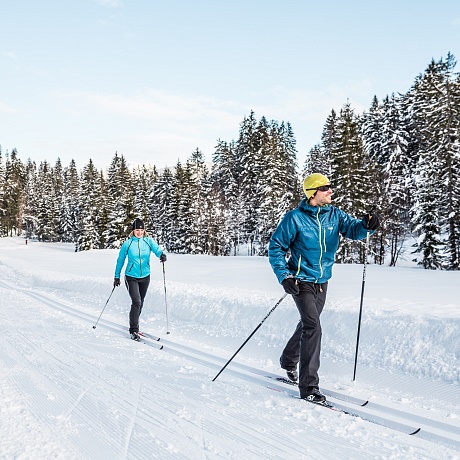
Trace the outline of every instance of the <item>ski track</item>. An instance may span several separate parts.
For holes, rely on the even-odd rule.
[[[338,445],[330,440],[331,432],[320,428],[323,417],[335,417],[338,427],[333,436],[355,430],[359,439],[361,430],[381,429],[361,419],[354,418],[318,407],[311,407],[302,401],[286,408],[281,394],[297,395],[297,390],[280,382],[276,383],[262,376],[266,372],[234,361],[214,384],[207,380],[196,388],[196,374],[202,374],[201,366],[216,372],[227,362],[225,358],[162,338],[160,342],[145,338],[142,343],[131,343],[125,327],[105,319],[99,321],[100,328],[124,338],[115,339],[110,333],[91,330],[75,330],[74,325],[83,321],[93,325],[96,317],[44,294],[31,291],[0,281],[0,288],[24,297],[24,305],[32,297],[40,309],[29,309],[28,314],[41,315],[41,332],[32,337],[19,328],[14,337],[5,330],[0,355],[6,370],[7,385],[29,402],[28,407],[34,418],[53,433],[57,445],[68,446],[64,458],[136,458],[141,452],[156,452],[155,458],[252,458],[284,458],[302,453],[300,458],[368,458],[367,453],[351,445]],[[370,402],[369,407],[361,410],[410,420],[438,430],[428,441],[435,442],[460,450],[459,426],[433,421],[427,416],[422,416]],[[277,391],[268,395],[265,405],[274,413],[279,413],[283,429],[273,436],[272,416],[253,425],[250,417],[258,417],[257,413],[249,413],[232,402],[238,394],[262,391],[267,386]],[[292,416],[317,426],[315,448],[311,449],[294,430],[290,432],[288,425]],[[127,375],[117,368],[117,349],[125,346],[123,339],[133,347],[133,374]],[[176,382],[174,376],[163,379],[164,350],[176,364],[182,377]],[[99,349],[106,355],[106,362],[99,362],[90,345],[85,345],[85,337],[93,331],[100,339]],[[200,414],[200,407],[205,402],[216,416],[204,419]],[[216,400],[208,389],[220,385],[222,399]],[[222,438],[232,438],[232,451],[220,447]],[[66,337],[70,326],[81,340],[69,341]],[[152,387],[142,382],[158,379],[161,383]],[[51,319],[42,307],[54,309],[55,315]],[[146,359],[157,365],[145,368],[141,362]],[[405,436],[390,430],[386,437]],[[354,407],[349,404],[342,406],[353,411]],[[408,447],[406,452],[410,458],[412,448]],[[54,453],[51,446],[43,451]],[[190,385],[183,385],[188,378]],[[342,396],[331,391],[331,395]]]

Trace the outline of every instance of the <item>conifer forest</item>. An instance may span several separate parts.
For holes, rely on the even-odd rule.
[[[207,163],[199,147],[192,151],[185,163],[160,170],[151,165],[130,167],[126,156],[115,153],[106,170],[98,170],[91,160],[79,171],[74,160],[63,166],[58,158],[54,165],[44,160],[38,165],[30,160],[23,162],[16,149],[4,152],[0,149],[0,236],[22,236],[48,242],[73,242],[76,251],[107,248],[119,248],[130,232],[133,219],[138,216],[144,219],[148,233],[169,252],[216,255],[266,255],[270,236],[285,213],[296,207],[303,197],[302,178],[313,172],[323,173],[332,181],[334,205],[358,218],[373,209],[379,214],[382,224],[371,240],[369,262],[394,266],[398,260],[416,260],[425,269],[459,270],[460,252],[460,76],[455,71],[456,59],[449,53],[446,58],[431,62],[416,78],[407,92],[388,95],[381,101],[375,95],[366,112],[357,115],[348,101],[339,111],[332,110],[326,120],[318,143],[308,153],[303,165],[298,165],[295,135],[289,122],[257,118],[253,111],[242,119],[236,140],[217,140],[211,163]],[[341,240],[336,262],[349,263],[364,263],[365,242]]]

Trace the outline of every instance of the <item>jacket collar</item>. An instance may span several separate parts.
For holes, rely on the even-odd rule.
[[[321,207],[317,206],[313,206],[308,203],[306,199],[303,199],[300,203],[298,208],[304,212],[311,214],[315,214],[318,212],[318,208],[320,208],[320,213],[330,212],[329,211],[331,207],[330,205],[321,206]]]

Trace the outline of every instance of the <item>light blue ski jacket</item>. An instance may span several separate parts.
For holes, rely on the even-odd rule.
[[[271,237],[268,251],[269,261],[280,284],[289,274],[300,280],[323,284],[332,277],[332,268],[339,242],[339,235],[355,240],[366,238],[368,230],[364,226],[362,220],[353,218],[342,210],[330,205],[322,206],[312,206],[304,199],[297,208],[286,214]],[[290,257],[286,261],[286,254],[290,250]]]
[[[150,274],[150,253],[152,252],[159,258],[163,252],[157,243],[151,237],[146,237],[138,238],[133,236],[124,242],[120,249],[115,270],[115,278],[120,278],[120,274],[125,262],[126,258],[128,258],[127,264],[124,275],[136,278],[144,278]]]

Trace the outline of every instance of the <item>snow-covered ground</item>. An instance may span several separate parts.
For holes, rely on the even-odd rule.
[[[143,344],[131,341],[126,333],[129,298],[124,286],[116,288],[95,330],[94,325],[111,292],[117,251],[106,250],[75,253],[72,244],[44,244],[19,238],[1,238],[0,249],[0,459],[342,459],[460,459],[460,272],[427,271],[409,266],[393,268],[368,265],[367,271],[357,375],[352,381],[363,266],[336,264],[322,318],[323,340],[321,387],[330,400],[362,417],[347,415],[298,400],[296,388],[266,377],[283,374],[278,365],[279,354],[299,319],[292,298],[285,298],[215,381],[216,374],[284,294],[265,258],[170,255],[166,263],[167,317],[161,264],[152,257],[152,279],[141,320],[141,330],[162,338],[159,342],[147,338]],[[370,402],[365,406],[356,405],[358,400]]]

